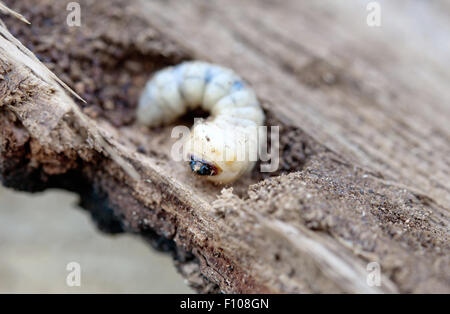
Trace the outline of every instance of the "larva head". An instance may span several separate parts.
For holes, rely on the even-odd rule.
[[[237,129],[231,127],[225,130],[212,122],[207,122],[194,125],[186,145],[190,168],[193,172],[211,181],[219,183],[229,183],[234,181],[242,175],[253,168],[254,162],[249,161],[247,155],[242,152],[245,147],[241,147],[239,139],[240,135]]]
[[[205,160],[199,158],[191,154],[190,158],[190,162],[189,162],[191,170],[196,174],[202,176],[214,176],[219,175],[222,170],[212,163]]]

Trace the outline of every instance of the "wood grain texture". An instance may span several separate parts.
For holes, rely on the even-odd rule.
[[[388,177],[412,186],[429,194],[443,205],[450,201],[449,156],[449,72],[444,70],[449,64],[448,58],[449,46],[445,39],[450,27],[445,21],[445,11],[437,4],[422,4],[418,1],[408,1],[408,6],[395,5],[386,1],[381,3],[383,15],[382,28],[371,28],[366,25],[366,7],[364,2],[338,5],[331,1],[316,3],[265,1],[261,4],[256,1],[229,1],[225,7],[219,2],[194,1],[195,5],[174,1],[164,2],[143,0],[139,5],[156,14],[148,16],[151,23],[164,29],[185,46],[203,58],[215,60],[237,69],[254,84],[262,98],[268,101],[280,113],[335,151],[373,169],[378,170]],[[271,74],[262,76],[263,71]]]
[[[365,3],[278,1],[130,1],[126,6],[115,0],[107,4],[92,1],[79,1],[86,8],[83,28],[66,30],[60,14],[64,7],[48,1],[30,0],[17,9],[41,32],[46,26],[36,12],[26,12],[27,5],[42,6],[53,26],[52,40],[43,41],[20,26],[12,27],[19,39],[30,42],[44,60],[54,53],[58,57],[46,59],[47,65],[77,91],[89,103],[77,105],[67,97],[54,79],[44,80],[24,62],[0,50],[2,68],[0,118],[2,127],[0,163],[2,182],[10,187],[33,190],[56,186],[74,190],[82,196],[82,204],[99,218],[111,211],[110,221],[119,221],[123,230],[145,234],[153,233],[175,242],[177,263],[182,273],[202,291],[216,291],[215,284],[223,292],[448,292],[450,288],[450,267],[448,238],[450,189],[450,129],[448,53],[450,49],[445,39],[450,26],[446,16],[450,8],[440,1],[427,4],[417,1],[381,2],[382,28],[367,27]],[[260,174],[255,170],[252,176],[224,189],[198,180],[187,171],[186,166],[170,160],[170,127],[150,130],[141,128],[121,117],[132,116],[139,91],[148,75],[157,68],[186,59],[202,59],[233,68],[253,86],[267,113],[267,124],[280,126],[280,170],[272,174]],[[379,262],[382,272],[382,286],[373,288],[366,283],[368,262]],[[122,74],[138,88],[123,100],[119,95]],[[98,73],[113,90],[85,79]],[[129,175],[126,164],[139,174],[139,179]],[[70,45],[78,40],[85,44],[78,50]],[[73,73],[78,68],[84,71],[83,79]],[[66,57],[71,65],[66,67],[61,64]],[[101,60],[86,65],[85,60]],[[120,79],[107,81],[109,75]]]

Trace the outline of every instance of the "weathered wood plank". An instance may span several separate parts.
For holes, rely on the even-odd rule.
[[[229,1],[225,7],[218,1],[185,3],[178,1],[143,1],[138,4],[149,9],[141,11],[149,20],[199,56],[220,62],[237,69],[254,84],[260,96],[280,113],[335,151],[364,165],[380,171],[386,176],[432,195],[442,206],[450,201],[450,145],[449,71],[444,70],[449,64],[447,54],[450,50],[446,35],[450,30],[445,13],[438,4],[424,4],[411,0],[406,11],[403,6],[382,1],[382,28],[371,28],[366,25],[366,7],[364,2],[343,4],[327,1],[305,3],[293,1],[266,1],[262,4],[257,1]],[[414,14],[415,10],[427,10],[423,15]]]
[[[448,46],[441,42],[449,26],[444,14],[449,8],[431,4],[426,6],[427,26],[422,28],[401,5],[383,1],[383,26],[377,30],[365,25],[366,7],[326,1],[319,4],[290,1],[129,1],[126,5],[117,0],[104,3],[90,0],[80,1],[84,16],[81,29],[66,29],[63,4],[50,1],[28,0],[20,4],[5,2],[22,13],[35,27],[33,32],[8,20],[14,33],[27,44],[62,78],[88,101],[81,114],[77,105],[65,95],[54,79],[43,80],[29,65],[1,50],[0,112],[1,136],[0,172],[3,183],[16,188],[34,190],[54,186],[75,190],[105,228],[111,230],[119,220],[124,230],[144,234],[155,233],[176,243],[180,270],[189,278],[194,277],[198,288],[215,289],[207,282],[199,282],[187,269],[198,264],[202,275],[225,292],[419,292],[450,291],[448,229],[450,113],[446,83],[449,74],[444,68]],[[138,94],[149,74],[157,68],[186,58],[205,59],[232,67],[253,85],[267,112],[267,124],[280,126],[281,170],[273,174],[255,173],[225,189],[193,178],[184,165],[170,160],[170,126],[156,130],[139,129],[131,121]],[[382,285],[376,288],[366,284],[368,262],[380,263],[382,271]],[[417,39],[417,29],[428,35],[436,25],[441,26],[432,39]],[[130,175],[129,166],[139,174],[139,180]],[[36,32],[45,32],[47,39],[36,37]],[[424,46],[431,46],[434,53],[424,51]],[[25,9],[32,6],[39,8],[31,13]]]

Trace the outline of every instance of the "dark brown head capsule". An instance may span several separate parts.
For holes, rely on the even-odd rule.
[[[220,173],[220,168],[219,168],[211,163],[208,162],[191,155],[190,158],[189,164],[192,171],[198,175],[205,176],[214,176]]]

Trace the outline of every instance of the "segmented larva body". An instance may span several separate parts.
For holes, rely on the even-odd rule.
[[[186,143],[188,160],[192,171],[199,175],[205,176],[208,180],[220,183],[232,182],[253,168],[256,160],[251,158],[257,149],[257,138],[252,134],[264,121],[264,114],[254,93],[243,80],[231,70],[217,65],[197,61],[193,61],[166,68],[156,73],[148,82],[140,98],[137,113],[137,119],[139,123],[149,126],[156,126],[173,122],[187,111],[200,107],[211,114],[207,120],[196,123],[191,130],[189,138]]]

